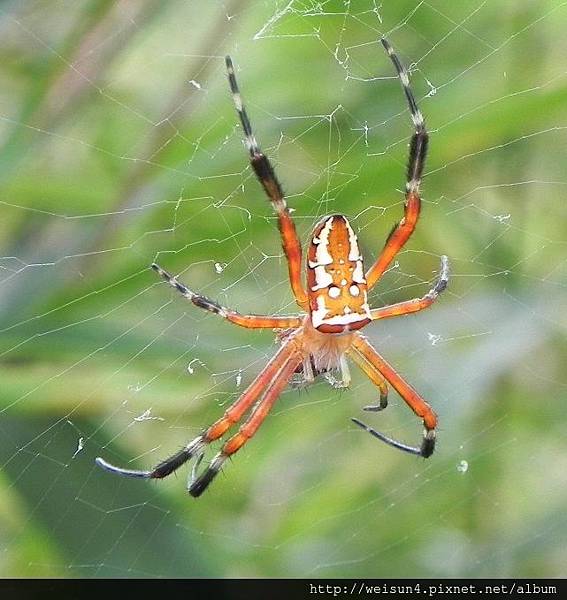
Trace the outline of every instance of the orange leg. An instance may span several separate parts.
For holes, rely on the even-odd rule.
[[[375,320],[409,314],[425,309],[433,304],[440,294],[446,289],[449,278],[449,264],[448,259],[444,254],[441,258],[441,266],[438,279],[432,289],[425,295],[421,298],[414,299],[371,310],[372,319]]]
[[[219,453],[214,457],[209,466],[200,476],[191,483],[189,491],[192,496],[197,497],[201,495],[221,469],[224,462],[241,448],[246,442],[252,438],[268,414],[303,358],[299,353],[295,353],[280,370],[267,388],[261,401],[256,405],[248,419],[240,428],[239,432],[226,442]]]
[[[217,314],[233,323],[243,327],[250,328],[289,329],[297,328],[303,323],[303,317],[294,317],[250,315],[243,315],[237,312],[222,306],[216,302],[202,295],[196,293],[180,282],[173,276],[158,265],[153,263],[152,268],[173,287],[179,291],[182,295],[198,307]]]
[[[404,217],[391,232],[379,257],[366,274],[367,285],[369,290],[374,286],[390,264],[395,256],[400,251],[412,234],[414,230],[419,217],[421,202],[418,193],[409,193],[406,198]]]
[[[435,446],[435,430],[437,423],[436,415],[430,406],[418,393],[414,388],[401,378],[391,365],[360,335],[356,335],[352,344],[360,353],[392,386],[416,415],[423,419],[425,429],[422,443],[419,448],[400,443],[372,429],[357,419],[352,419],[355,423],[386,443],[401,450],[427,458],[433,453]]]
[[[370,411],[380,411],[386,408],[388,404],[388,386],[386,380],[382,376],[367,360],[360,352],[360,351],[353,347],[348,352],[348,354],[367,376],[380,390],[380,399],[378,405],[368,405],[363,407],[363,410]]]
[[[402,64],[387,40],[381,39],[382,43],[394,65],[407,100],[411,118],[415,128],[415,132],[411,139],[407,172],[404,217],[394,228],[389,236],[381,253],[366,275],[368,290],[374,286],[390,264],[394,257],[402,248],[413,233],[420,214],[421,202],[419,191],[428,145],[428,134],[426,130],[424,120],[410,87],[408,73]]]
[[[261,150],[253,133],[249,118],[242,102],[231,59],[227,55],[226,65],[229,82],[235,106],[243,128],[245,140],[250,156],[250,163],[258,179],[271,202],[277,215],[283,248],[288,264],[288,270],[291,287],[297,302],[301,308],[307,309],[308,303],[307,295],[301,279],[302,255],[301,245],[292,219],[284,197],[283,191],[269,160]]]
[[[221,437],[229,428],[240,420],[244,414],[253,404],[264,389],[268,387],[297,350],[293,334],[280,348],[262,371],[242,394],[237,401],[226,410],[225,414],[204,432],[175,454],[161,462],[152,469],[148,471],[125,469],[112,465],[100,457],[96,459],[96,463],[101,467],[110,472],[129,477],[157,479],[166,477],[176,470],[193,457],[202,454],[204,446]]]
[[[206,431],[203,436],[205,442],[209,443],[221,437],[231,427],[236,423],[239,422],[245,413],[256,400],[263,390],[267,388],[296,351],[296,343],[293,339],[298,337],[293,335],[293,338],[287,340],[266,366],[235,403],[230,406],[225,412],[223,416],[210,427]]]

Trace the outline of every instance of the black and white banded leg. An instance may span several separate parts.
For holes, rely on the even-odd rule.
[[[414,127],[414,132],[410,142],[409,157],[406,178],[406,191],[403,218],[392,230],[381,253],[366,274],[367,283],[369,290],[374,286],[391,263],[393,259],[411,236],[419,219],[421,208],[420,187],[427,151],[429,138],[422,113],[419,109],[411,88],[408,74],[392,47],[386,39],[382,38],[381,41],[396,70],[408,103],[409,110]]]
[[[256,176],[270,200],[276,213],[281,236],[283,249],[287,259],[290,282],[296,301],[302,308],[306,309],[308,304],[307,295],[302,282],[302,250],[295,226],[286,203],[281,185],[268,158],[261,150],[253,133],[250,121],[242,100],[236,79],[234,68],[231,58],[226,56],[226,68],[234,104],[241,122],[244,134],[244,140],[250,156],[250,162]]]
[[[281,329],[296,328],[300,326],[302,322],[302,317],[293,317],[250,315],[243,315],[233,310],[229,309],[206,297],[195,292],[182,283],[175,277],[155,263],[152,263],[152,269],[157,273],[183,296],[188,299],[196,306],[200,308],[216,314],[238,325],[248,328],[258,328]]]

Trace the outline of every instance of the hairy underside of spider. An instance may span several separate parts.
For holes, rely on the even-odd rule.
[[[392,447],[426,458],[434,452],[437,417],[429,405],[368,342],[359,331],[373,321],[417,312],[430,306],[447,286],[449,274],[448,258],[442,255],[438,277],[431,289],[422,297],[379,308],[369,308],[368,294],[413,233],[420,214],[421,202],[419,189],[427,151],[428,137],[423,118],[410,88],[408,74],[388,42],[382,38],[382,44],[393,62],[406,97],[415,132],[411,136],[403,218],[392,230],[382,250],[370,268],[365,270],[356,235],[346,216],[338,214],[325,217],[314,228],[306,251],[305,286],[302,275],[302,248],[279,182],[270,162],[257,143],[240,95],[231,59],[226,57],[226,68],[235,106],[239,115],[252,168],[270,200],[277,215],[284,253],[287,259],[290,284],[297,303],[306,314],[289,316],[241,314],[195,292],[155,263],[151,266],[162,278],[196,306],[214,313],[237,325],[248,328],[276,330],[280,345],[274,356],[224,415],[183,448],[147,472],[117,467],[98,457],[96,463],[104,469],[123,476],[153,479],[166,477],[195,456],[196,461],[188,491],[196,497],[201,495],[221,469],[226,460],[233,455],[255,434],[285,387],[299,377],[308,384],[321,374],[335,387],[346,387],[351,383],[347,359],[355,363],[379,389],[379,403],[363,407],[369,412],[386,409],[390,385],[424,423],[424,434],[420,445],[414,447],[392,439],[354,418],[353,422]],[[224,437],[248,413],[247,418],[235,433],[227,439],[204,471],[197,475],[197,469],[209,444]]]

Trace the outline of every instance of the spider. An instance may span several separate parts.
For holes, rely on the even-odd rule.
[[[370,309],[367,296],[414,231],[420,212],[420,185],[428,143],[428,135],[423,118],[410,87],[408,74],[388,41],[384,37],[381,41],[394,66],[406,97],[415,131],[411,136],[403,219],[394,226],[374,264],[365,272],[355,233],[344,214],[325,216],[314,228],[307,250],[306,275],[307,287],[303,285],[301,272],[302,248],[281,187],[271,163],[258,145],[240,95],[231,58],[226,56],[226,68],[233,100],[242,126],[252,168],[276,212],[292,290],[297,304],[308,314],[295,316],[241,314],[193,291],[155,263],[151,267],[182,295],[198,307],[216,314],[239,326],[255,329],[276,329],[281,344],[277,352],[238,399],[225,411],[224,415],[183,448],[148,471],[118,468],[99,457],[95,462],[106,470],[123,476],[148,479],[165,478],[195,456],[197,460],[187,489],[194,498],[202,494],[222,468],[223,464],[252,438],[293,376],[299,373],[308,384],[319,374],[329,376],[332,371],[339,371],[342,382],[329,377],[331,384],[348,386],[350,378],[346,357],[352,359],[379,389],[379,404],[363,407],[367,411],[381,411],[387,407],[388,383],[392,386],[424,424],[423,440],[419,446],[411,446],[384,435],[353,417],[353,422],[390,446],[411,454],[426,458],[432,455],[435,446],[437,418],[431,407],[370,344],[359,331],[373,321],[417,312],[431,306],[447,285],[449,276],[448,258],[442,255],[439,274],[434,286],[422,297],[379,308]],[[223,437],[250,409],[250,414],[237,433],[228,439],[203,472],[196,476],[206,445]]]

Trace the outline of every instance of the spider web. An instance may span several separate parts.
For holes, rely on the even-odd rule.
[[[2,400],[0,406],[0,535],[2,576],[126,577],[255,576],[312,577],[565,576],[567,520],[564,513],[567,465],[562,407],[567,390],[565,371],[565,136],[567,2],[334,1],[228,1],[207,3],[25,2],[4,4],[0,24],[3,57],[0,109],[2,243],[0,305]],[[241,330],[195,308],[154,277],[148,266],[154,259],[192,287],[241,312],[288,314],[295,312],[273,213],[248,167],[223,68],[223,55],[230,51],[258,139],[276,165],[303,241],[320,216],[338,211],[352,217],[368,264],[402,213],[404,168],[411,125],[402,92],[378,39],[387,34],[410,71],[412,84],[432,135],[424,185],[424,208],[417,232],[371,295],[375,306],[423,295],[435,278],[442,253],[451,257],[451,286],[429,311],[368,326],[367,337],[433,405],[440,419],[438,452],[429,461],[415,460],[377,442],[349,423],[363,405],[376,401],[377,391],[354,367],[352,388],[336,391],[323,381],[303,390],[287,389],[259,432],[198,502],[184,492],[187,469],[158,484],[115,478],[93,466],[96,455],[125,466],[148,467],[172,453],[220,416],[277,349],[271,333]],[[415,444],[421,437],[421,424],[393,392],[387,411],[363,419],[384,433]]]

